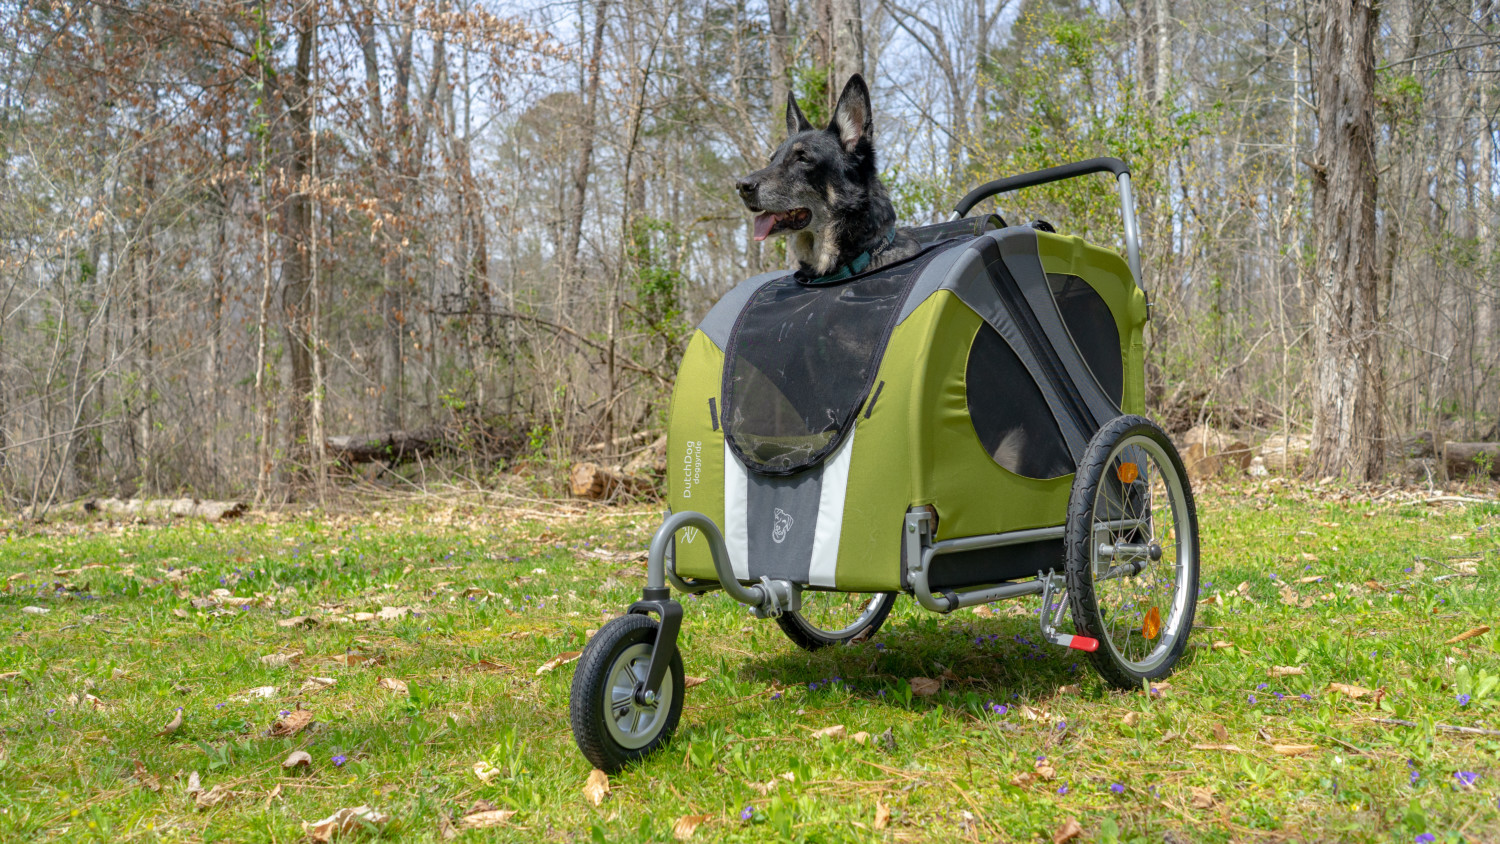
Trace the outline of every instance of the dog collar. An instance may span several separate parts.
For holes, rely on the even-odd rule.
[[[848,279],[865,271],[873,260],[873,250],[867,250],[854,258],[851,262],[828,274],[820,276],[804,276],[798,272],[799,279],[804,283],[812,285],[819,285],[828,284]],[[890,245],[894,241],[895,231],[894,227],[887,232],[884,243],[878,248]]]

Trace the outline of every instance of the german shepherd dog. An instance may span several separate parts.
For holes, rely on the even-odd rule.
[[[795,270],[807,278],[860,273],[910,257],[920,249],[917,241],[895,227],[896,214],[886,189],[877,176],[870,95],[864,79],[856,74],[847,81],[827,129],[817,130],[802,113],[793,94],[788,95],[786,114],[788,137],[774,152],[767,166],[738,180],[735,186],[745,206],[754,214],[754,237],[758,242],[774,236],[789,235],[789,253]]]

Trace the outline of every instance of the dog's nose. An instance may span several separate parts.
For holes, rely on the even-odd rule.
[[[758,186],[758,182],[750,178],[743,178],[736,181],[736,189],[741,196],[747,198],[754,194]]]

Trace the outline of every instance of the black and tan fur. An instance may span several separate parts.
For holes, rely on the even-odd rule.
[[[768,165],[737,181],[736,187],[743,202],[755,216],[755,238],[788,235],[788,250],[794,269],[813,277],[833,274],[867,251],[872,256],[867,271],[907,258],[919,251],[918,242],[898,229],[891,241],[896,215],[886,189],[878,177],[869,91],[862,77],[854,74],[844,88],[827,129],[815,129],[801,111],[794,97],[789,94],[786,113],[788,137],[775,151]]]

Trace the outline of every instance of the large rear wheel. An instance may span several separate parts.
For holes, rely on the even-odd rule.
[[[1185,649],[1194,619],[1199,577],[1199,541],[1195,507],[1187,475],[1176,449],[1165,432],[1145,417],[1126,415],[1108,422],[1091,440],[1074,479],[1066,529],[1066,576],[1071,613],[1078,633],[1100,640],[1100,647],[1089,655],[1097,671],[1109,682],[1123,689],[1140,688],[1141,683],[1169,675]]]

